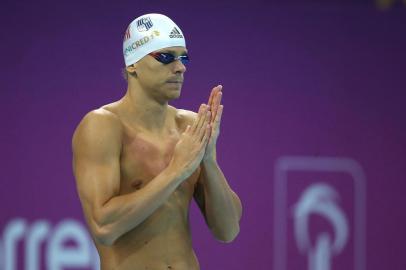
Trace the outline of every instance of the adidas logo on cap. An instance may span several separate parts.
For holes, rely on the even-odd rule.
[[[183,36],[175,26],[171,32],[170,31],[169,37],[172,38],[183,38]]]

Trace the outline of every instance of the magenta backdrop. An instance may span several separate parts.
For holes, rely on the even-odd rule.
[[[321,252],[321,270],[330,262],[333,269],[406,270],[405,248],[406,234],[405,194],[406,183],[406,34],[406,6],[399,0],[386,10],[381,10],[371,1],[264,1],[206,1],[193,4],[189,1],[59,1],[21,1],[2,4],[0,22],[2,26],[0,87],[2,104],[0,141],[2,170],[0,196],[0,269],[96,269],[95,257],[90,248],[71,168],[71,137],[75,127],[86,112],[120,98],[125,93],[126,85],[120,75],[123,64],[121,43],[125,28],[132,19],[144,13],[157,12],[170,16],[183,29],[192,60],[187,72],[181,98],[173,104],[178,107],[195,110],[201,102],[205,102],[211,88],[220,82],[224,87],[224,113],[219,146],[219,161],[232,187],[240,196],[244,209],[240,235],[231,245],[215,242],[193,202],[191,213],[193,243],[203,269],[236,270],[258,269],[293,270],[308,269],[309,260]],[[318,212],[307,219],[310,242],[300,245],[302,233],[294,231],[303,229],[301,210]],[[341,236],[343,246],[333,242]]]

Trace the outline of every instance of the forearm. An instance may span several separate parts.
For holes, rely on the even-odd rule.
[[[239,231],[239,223],[242,213],[242,208],[240,200],[236,194],[232,190],[228,184],[227,181],[214,158],[203,161],[202,171],[204,182],[204,187],[205,209],[206,220],[213,233],[217,239],[229,242],[235,238]]]
[[[153,213],[156,209],[162,205],[176,189],[183,179],[168,167],[148,183],[144,188],[132,193],[120,196],[113,197],[99,209],[97,217],[97,224],[98,228],[101,233],[101,241],[108,245],[113,244],[119,237],[137,226]]]

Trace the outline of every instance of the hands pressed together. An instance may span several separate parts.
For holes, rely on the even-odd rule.
[[[204,159],[210,158],[214,158],[216,146],[217,139],[219,135],[221,119],[222,114],[223,110],[223,105],[221,105],[222,94],[221,89],[222,91],[222,86],[220,85],[213,88],[210,95],[208,103],[209,108],[211,111],[210,125],[211,129],[210,137],[205,152]]]
[[[178,169],[188,176],[196,170],[202,160],[214,159],[217,139],[219,135],[220,123],[223,109],[223,105],[221,105],[222,92],[221,91],[223,86],[219,85],[212,89],[208,102],[208,104],[201,104],[198,112],[197,117],[192,125],[188,125],[186,129],[182,134],[178,142],[175,147],[174,153],[171,163]]]

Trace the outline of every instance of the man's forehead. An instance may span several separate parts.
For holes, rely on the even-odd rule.
[[[158,52],[165,52],[175,54],[183,54],[187,53],[187,49],[183,47],[167,47],[169,48],[165,48],[155,51]]]

